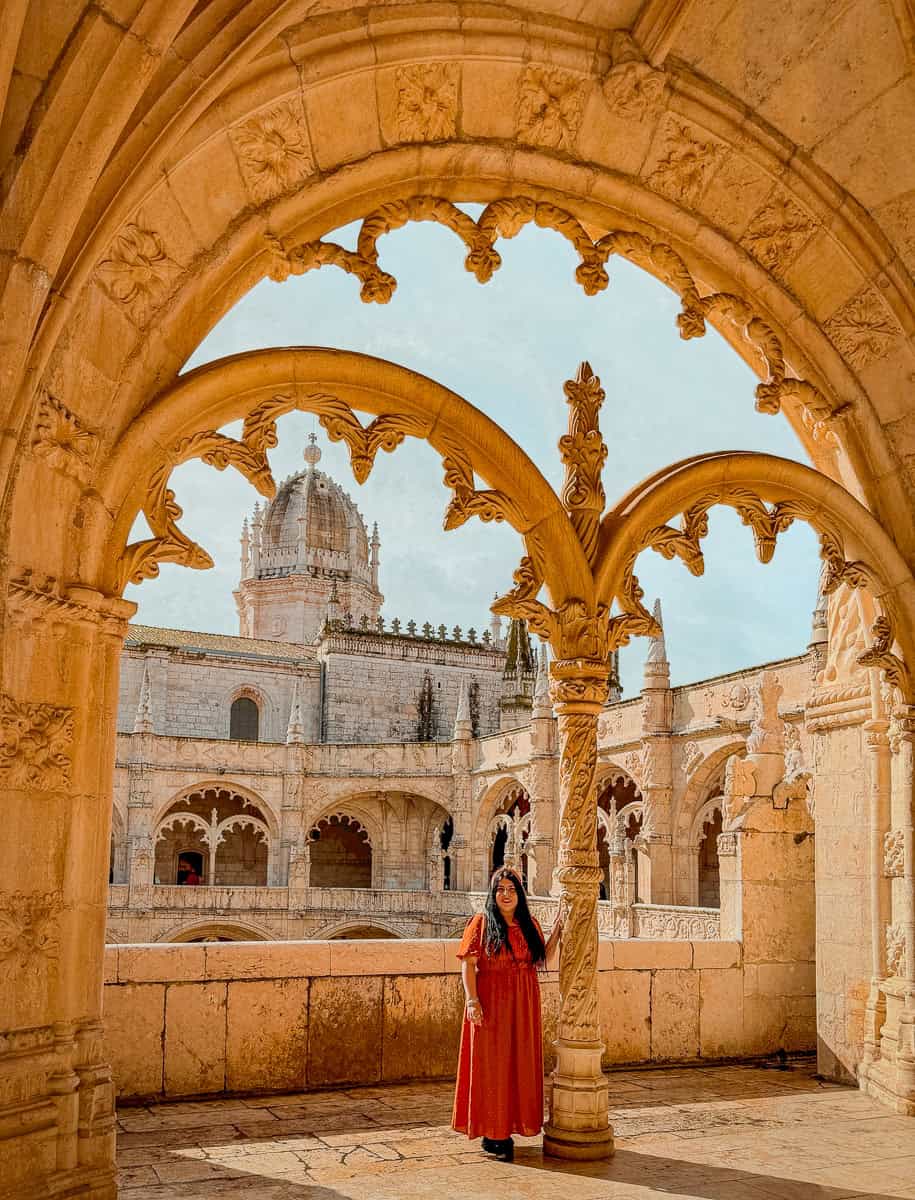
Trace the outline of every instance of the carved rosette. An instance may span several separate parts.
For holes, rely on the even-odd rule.
[[[824,328],[835,346],[853,367],[859,369],[886,355],[894,343],[901,335],[900,327],[879,295],[873,288],[868,288],[852,298],[826,321]]]
[[[453,138],[456,132],[458,89],[461,69],[456,62],[440,63],[414,63],[398,67],[395,76],[397,95],[395,124],[398,140],[406,142],[444,140]]]
[[[48,392],[43,392],[39,400],[31,447],[33,455],[44,460],[52,467],[85,483],[90,475],[98,443],[98,436],[86,428],[77,416]]]
[[[135,223],[127,224],[112,244],[108,257],[100,262],[97,271],[98,278],[107,293],[121,306],[136,325],[143,327],[148,323],[154,312],[170,294],[182,272],[181,266],[169,256],[165,249],[162,238],[154,231]]]
[[[260,203],[276,197],[299,185],[315,168],[300,102],[284,102],[267,112],[258,115],[230,131],[230,136],[237,152],[243,176],[254,201]]]
[[[769,200],[751,221],[741,241],[761,264],[776,275],[781,276],[793,262],[818,228],[818,223],[811,217],[784,192],[780,192]]]
[[[560,845],[557,875],[565,917],[560,974],[561,1008],[558,1035],[568,1041],[595,1042],[599,1037],[596,985],[597,953],[597,898],[601,874],[596,846],[597,812],[595,781],[597,758],[597,718],[608,692],[608,666],[601,661],[557,660],[551,663],[551,697],[557,717],[560,760]]]
[[[59,935],[56,923],[64,905],[58,893],[29,894],[18,892],[9,894],[0,893],[0,973],[9,979],[41,967],[41,960],[56,959],[59,953]]]
[[[69,787],[72,767],[73,709],[18,701],[6,695],[0,695],[0,780],[7,788],[24,788],[53,792]]]
[[[646,181],[659,192],[680,203],[691,205],[697,202],[724,156],[724,147],[713,139],[706,139],[685,122],[668,115],[660,151],[653,168]]]
[[[523,141],[556,149],[572,150],[582,121],[587,83],[581,77],[559,68],[531,63],[526,69],[521,81],[517,113],[518,136]]]

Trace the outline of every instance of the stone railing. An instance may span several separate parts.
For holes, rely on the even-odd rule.
[[[634,904],[632,908],[632,936],[636,938],[671,940],[716,940],[720,938],[720,909],[711,908],[667,906],[647,904]]]
[[[291,1091],[448,1077],[454,1074],[463,1005],[455,941],[432,940],[221,943],[189,945],[123,945],[106,949],[104,1011],[106,1045],[120,1098],[154,1098]],[[814,1041],[813,1019],[797,1025],[786,1043],[784,1019],[762,1028],[742,1020],[744,987],[739,943],[600,941],[597,959],[604,1064],[694,1061],[770,1053],[778,1048],[807,1049]],[[545,972],[542,978],[544,1060],[551,1066],[559,1002],[557,975]],[[760,997],[767,1010],[785,1011],[786,1000],[780,994]],[[753,980],[754,995],[767,983],[761,975]]]
[[[318,936],[333,922],[379,922],[404,936],[415,936],[418,928],[440,936],[457,928],[461,920],[482,909],[486,893],[358,888],[307,888],[294,890],[286,887],[200,886],[153,885],[133,901],[128,885],[112,885],[109,889],[109,913],[112,918],[125,918],[133,909],[172,915],[175,920],[231,915],[239,919],[283,914],[295,918],[306,918],[305,936],[312,931]],[[720,912],[716,909],[637,904],[619,911],[609,902],[598,903],[598,928],[602,937],[627,937],[684,941],[715,940],[720,937]],[[530,896],[530,909],[548,932],[559,910],[557,898]],[[273,936],[284,938],[282,930],[267,926]]]

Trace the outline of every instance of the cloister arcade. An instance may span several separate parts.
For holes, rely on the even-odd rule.
[[[500,611],[524,616],[549,643],[557,783],[548,817],[528,835],[541,872],[548,843],[568,916],[547,1149],[592,1158],[612,1152],[598,1013],[597,726],[606,695],[608,653],[626,639],[658,633],[633,573],[641,552],[673,555],[698,574],[710,507],[736,506],[766,562],[788,521],[807,520],[820,536],[833,656],[797,705],[808,757],[802,770],[774,700],[761,701],[741,758],[729,756],[719,857],[722,921],[752,967],[780,941],[816,972],[816,1041],[824,1073],[852,1079],[901,1113],[915,1113],[915,887],[913,801],[915,615],[912,392],[915,271],[911,5],[867,1],[826,21],[822,5],[783,6],[775,17],[757,5],[605,0],[557,16],[557,5],[325,5],[135,0],[110,6],[7,6],[0,57],[3,180],[0,270],[4,614],[0,687],[6,832],[0,854],[3,988],[3,1179],[20,1198],[115,1197],[111,1079],[101,1013],[119,657],[132,608],[122,591],[170,562],[203,569],[211,558],[184,533],[169,474],[190,456],[241,469],[264,496],[275,488],[266,457],[280,411],[315,411],[349,440],[363,478],[386,433],[426,439],[446,462],[449,528],[473,516],[505,518],[524,540],[524,559]],[[713,324],[757,372],[756,406],[791,421],[814,466],[715,452],[664,468],[608,508],[593,455],[579,489],[570,463],[578,436],[601,448],[593,374],[571,379],[566,488],[559,497],[506,434],[448,388],[392,364],[302,347],[246,355],[179,376],[199,340],[256,281],[334,265],[357,277],[365,302],[388,302],[397,282],[383,267],[377,238],[412,219],[437,219],[456,232],[481,283],[500,266],[495,243],[531,220],[570,239],[580,257],[575,280],[591,294],[606,287],[611,255],[627,256],[680,296],[679,335],[694,339]],[[701,842],[708,790],[690,812],[670,810],[671,739],[663,687],[648,687],[640,784],[653,894],[675,895],[679,829]],[[455,872],[461,886],[487,862],[489,820],[471,826],[469,736],[456,739]],[[444,808],[403,823],[399,882],[418,885]],[[154,891],[154,822],[134,842],[127,875]],[[755,1037],[774,997],[743,990],[741,1039]],[[306,833],[338,800],[328,795],[282,851],[301,873]],[[778,857],[792,868],[776,904],[763,904]],[[335,228],[365,220],[354,252],[331,241]],[[152,535],[130,544],[130,530],[142,510]],[[762,924],[739,925],[736,894],[745,906]],[[245,422],[241,442],[219,433],[236,420]],[[478,221],[454,206],[487,204]],[[856,62],[856,87],[837,85]]]

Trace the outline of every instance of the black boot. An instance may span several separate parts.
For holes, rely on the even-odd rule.
[[[482,1148],[484,1152],[492,1154],[498,1154],[501,1142],[496,1139],[492,1139],[484,1136],[482,1139]]]
[[[494,1154],[499,1161],[509,1162],[513,1162],[514,1156],[514,1145],[512,1137],[500,1140],[496,1144],[497,1148]]]

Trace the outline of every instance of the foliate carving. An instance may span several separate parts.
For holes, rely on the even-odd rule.
[[[714,914],[707,911],[688,912],[635,905],[633,936],[648,939],[683,940],[717,940],[720,936],[720,914]]]
[[[77,416],[47,392],[43,392],[39,400],[38,408],[31,445],[32,453],[47,462],[51,466],[85,483],[90,473],[98,444],[98,436],[84,426]]]
[[[747,752],[751,754],[783,754],[785,746],[785,730],[784,723],[778,714],[778,701],[783,692],[776,673],[770,670],[764,670],[755,691],[754,702],[754,714],[749,735],[747,739]]]
[[[877,292],[870,287],[856,295],[840,308],[825,324],[824,328],[835,346],[853,367],[860,368],[884,356],[900,333],[900,328]]]
[[[399,446],[407,435],[422,437],[428,428],[428,422],[418,416],[388,414],[375,417],[367,427],[363,427],[351,408],[343,401],[335,397],[326,397],[315,401],[312,406],[332,442],[344,441],[349,448],[353,473],[357,482],[361,484],[367,481],[379,449],[390,453]]]
[[[0,894],[0,971],[9,978],[35,969],[41,959],[55,959],[59,952],[59,934],[56,923],[64,906],[59,893],[27,894],[18,892],[10,894]]]
[[[602,83],[602,90],[608,105],[615,115],[630,120],[641,120],[653,114],[659,107],[666,88],[666,77],[663,71],[652,67],[646,60],[640,46],[630,34],[617,30],[611,36],[611,54],[612,64]]]
[[[577,379],[566,381],[564,389],[569,407],[568,433],[559,439],[559,450],[566,472],[561,498],[589,563],[593,566],[596,560],[600,519],[606,502],[601,476],[608,451],[599,429],[598,412],[606,396],[588,362],[582,362]]]
[[[114,239],[107,258],[98,265],[97,275],[106,292],[125,309],[132,321],[141,327],[146,325],[154,312],[170,294],[183,270],[166,252],[162,239],[158,234],[135,223],[131,223]]]
[[[117,587],[120,592],[128,583],[139,584],[145,579],[158,577],[161,562],[170,562],[196,569],[207,569],[213,565],[213,560],[205,550],[182,533],[177,524],[184,512],[175,500],[175,492],[166,486],[173,467],[169,464],[156,469],[151,480],[143,510],[154,536],[127,546],[118,563]]]
[[[643,120],[655,113],[660,107],[666,85],[666,77],[663,71],[652,68],[647,62],[629,61],[612,67],[603,80],[602,91],[609,107],[616,115],[629,120]]]
[[[895,640],[892,623],[889,617],[885,614],[878,617],[871,629],[873,641],[868,650],[858,656],[857,663],[862,666],[876,668],[883,671],[886,681],[892,686],[900,689],[904,694],[908,694],[908,670],[900,658],[892,652],[891,648]]]
[[[725,773],[723,813],[723,822],[728,833],[739,828],[752,805],[758,791],[755,764],[733,754],[727,761]]]
[[[514,197],[491,202],[476,221],[441,197],[421,195],[383,205],[363,221],[354,252],[332,242],[316,241],[288,247],[274,234],[265,235],[272,258],[269,276],[277,281],[325,266],[334,266],[360,279],[363,302],[388,303],[397,287],[397,280],[378,266],[378,238],[414,220],[435,221],[456,233],[468,248],[464,266],[482,283],[488,282],[503,261],[494,244],[500,238],[512,238],[529,222],[557,231],[571,243],[580,259],[574,277],[588,295],[596,295],[608,286],[607,261],[617,253],[649,271],[679,295],[683,305],[676,322],[684,340],[705,335],[707,318],[731,323],[757,351],[769,376],[756,387],[757,410],[774,414],[787,399],[800,404],[808,421],[819,426],[835,415],[822,394],[809,382],[788,376],[782,343],[770,326],[759,318],[747,301],[726,292],[703,295],[681,256],[670,246],[630,230],[610,231],[595,242],[577,219],[561,207],[524,197]],[[690,175],[688,155],[674,146],[668,156],[670,162],[657,169],[675,179],[679,170]],[[703,171],[703,161],[693,166],[692,173]],[[684,153],[683,168],[677,166],[679,153]]]
[[[744,684],[734,684],[728,692],[721,698],[721,703],[724,708],[730,708],[737,711],[745,709],[750,702],[751,698],[751,693],[749,687]]]
[[[885,833],[884,838],[884,876],[888,878],[901,877],[904,872],[904,836],[902,830],[896,830]]]
[[[28,788],[43,791],[58,791],[70,786],[72,766],[71,747],[73,739],[73,709],[18,701],[6,695],[0,695],[0,780],[7,788]]]
[[[624,757],[624,766],[629,775],[634,779],[636,783],[640,783],[642,778],[645,765],[645,759],[644,748],[637,751],[631,751]]]
[[[521,80],[517,116],[518,136],[525,141],[555,149],[572,150],[581,124],[584,107],[586,83],[581,77],[555,67],[532,64],[527,67]]]
[[[285,102],[267,112],[258,115],[230,131],[230,136],[237,150],[242,172],[254,200],[260,203],[275,197],[295,187],[314,171],[314,163],[300,106]]]
[[[723,157],[724,152],[721,144],[713,140],[703,140],[687,124],[670,117],[666,127],[661,155],[646,181],[652,187],[677,202],[691,205],[697,202]]]
[[[741,241],[762,265],[777,275],[783,274],[797,256],[818,227],[817,222],[811,217],[785,193],[780,193],[767,202],[752,220]]]
[[[455,443],[439,437],[430,439],[443,454],[444,484],[454,493],[445,513],[444,526],[446,532],[459,527],[474,515],[484,522],[507,520],[513,527],[519,528],[524,524],[522,512],[509,497],[495,490],[479,490],[475,488],[473,467],[469,457],[463,448]]]
[[[703,760],[703,753],[695,741],[688,741],[683,748],[683,756],[684,770],[687,776],[692,775]]]
[[[886,926],[886,966],[888,976],[902,977],[905,973],[906,967],[906,947],[905,928],[901,923]]]
[[[433,141],[454,138],[456,131],[457,107],[460,68],[455,62],[407,64],[398,68],[395,76],[397,93],[396,116],[397,139],[401,141]]]

